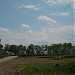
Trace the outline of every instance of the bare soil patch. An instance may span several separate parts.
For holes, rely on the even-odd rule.
[[[59,62],[59,63],[67,61],[75,61],[75,59],[71,59],[57,60],[51,60],[48,58],[37,58],[34,56],[32,57],[20,57],[7,61],[3,63],[0,63],[0,75],[15,75],[15,69],[12,67],[15,65],[21,65],[22,66],[24,64],[37,63],[54,63]]]

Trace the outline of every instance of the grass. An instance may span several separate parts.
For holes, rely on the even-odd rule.
[[[16,71],[15,75],[75,75],[75,58],[71,59],[73,58],[64,58],[64,56],[61,56],[58,55],[54,56],[49,56],[48,58],[44,57],[46,58],[42,57],[44,58],[39,57],[41,58],[35,57],[35,59],[31,60],[32,58],[33,57],[28,58],[24,58],[23,56],[24,61],[25,59],[25,63],[23,64],[14,65],[14,68]],[[29,62],[26,63],[27,60]],[[39,61],[40,58],[40,63]],[[49,61],[44,61],[47,60]],[[29,61],[30,59],[31,61]]]
[[[23,70],[19,71],[21,72],[16,72],[16,74],[14,75],[64,75],[62,74],[66,75],[70,75],[75,74],[75,62],[71,62],[67,63],[60,63],[62,64],[56,63],[58,64],[54,63],[47,63],[45,64],[39,63],[26,65],[25,64]]]

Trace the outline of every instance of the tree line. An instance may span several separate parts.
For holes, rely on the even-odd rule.
[[[4,45],[0,45],[0,55],[6,55],[8,51],[9,52],[13,52],[15,56],[16,55],[23,54],[30,55],[34,55],[35,53],[35,51],[37,55],[44,54],[44,52],[48,52],[48,55],[53,54],[75,54],[75,45],[74,45],[71,43],[57,43],[59,44],[45,45],[37,45],[31,44],[27,46],[19,45],[12,44],[14,45],[5,44],[5,47],[2,46]],[[25,52],[27,53],[24,53]]]

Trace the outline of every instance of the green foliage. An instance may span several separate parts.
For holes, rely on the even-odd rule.
[[[33,55],[31,56],[35,55],[34,51],[36,51],[36,55],[43,55],[46,53],[42,54],[40,53],[43,51],[48,51],[48,55],[55,54],[53,55],[58,54],[75,54],[75,46],[71,43],[62,43],[64,44],[59,43],[58,44],[54,44],[47,46],[49,45],[40,45],[42,46],[38,45],[35,45],[31,44],[27,47],[22,45],[18,45],[12,44],[14,45],[5,44],[5,47],[2,46],[4,45],[0,45],[0,52],[2,55],[1,50],[5,49],[4,50],[5,52],[10,51],[8,52],[13,52],[14,54],[15,55],[19,55],[19,52],[24,51],[22,52],[26,51],[26,55]],[[56,58],[53,59],[55,60],[59,60],[64,58],[60,58],[56,57]]]
[[[58,57],[54,57],[54,60],[63,60],[65,58],[62,56]]]
[[[70,74],[75,74],[75,62],[69,62],[65,64],[55,64],[55,71],[62,71],[64,74],[64,72],[69,75],[69,74],[72,75]]]
[[[0,51],[3,50],[3,45],[0,44]]]
[[[19,72],[17,73],[19,74],[16,73],[15,75],[70,75],[75,74],[75,62],[69,62],[67,63],[47,63],[43,64],[41,63],[31,64],[25,65],[24,69]]]
[[[75,75],[75,62],[70,62],[67,64],[67,68],[70,73],[74,73]]]
[[[63,60],[64,58],[64,56],[62,55],[57,55],[55,56],[50,56],[50,58],[49,56],[50,60]]]

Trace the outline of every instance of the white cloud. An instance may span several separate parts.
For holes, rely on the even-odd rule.
[[[58,4],[65,5],[73,3],[73,0],[44,0],[47,4],[52,5]]]
[[[30,28],[29,25],[25,24],[21,24],[21,27],[24,28]]]
[[[58,12],[56,13],[52,13],[49,15],[58,16],[66,16],[70,15],[70,12]]]
[[[58,4],[62,5],[66,5],[70,4],[74,10],[75,8],[75,0],[42,0],[45,2],[49,5],[51,6],[56,5],[60,5]]]
[[[0,27],[0,32],[8,32],[10,31],[6,28],[4,28]]]
[[[75,9],[75,0],[71,3],[72,8]]]
[[[44,28],[40,30],[42,31],[40,31],[36,33],[35,34],[35,42],[36,40],[39,41],[47,43],[54,43],[67,42],[74,42],[74,31],[73,26],[69,25],[66,26],[65,26],[54,28]],[[41,39],[41,37],[42,37],[42,38]],[[40,39],[39,40],[39,38],[40,38]]]
[[[0,34],[0,38],[2,39],[2,43],[5,44],[7,43],[12,44],[18,44],[29,45],[30,43],[37,44],[49,44],[49,45],[53,43],[59,43],[68,42],[72,42],[73,44],[74,40],[74,29],[73,25],[65,25],[67,26],[58,27],[54,28],[56,27],[52,28],[44,28],[44,27],[39,30],[41,31],[34,31],[30,30],[27,32],[22,33],[24,32],[20,33],[22,32],[11,32],[4,34]]]
[[[43,16],[39,16],[38,18],[39,20],[47,23],[51,25],[52,24],[56,24],[57,22],[51,18],[45,15]]]
[[[35,10],[37,11],[41,9],[36,5],[31,5],[33,4],[29,5],[27,5],[21,4],[23,5],[18,5],[18,8],[23,8]]]

